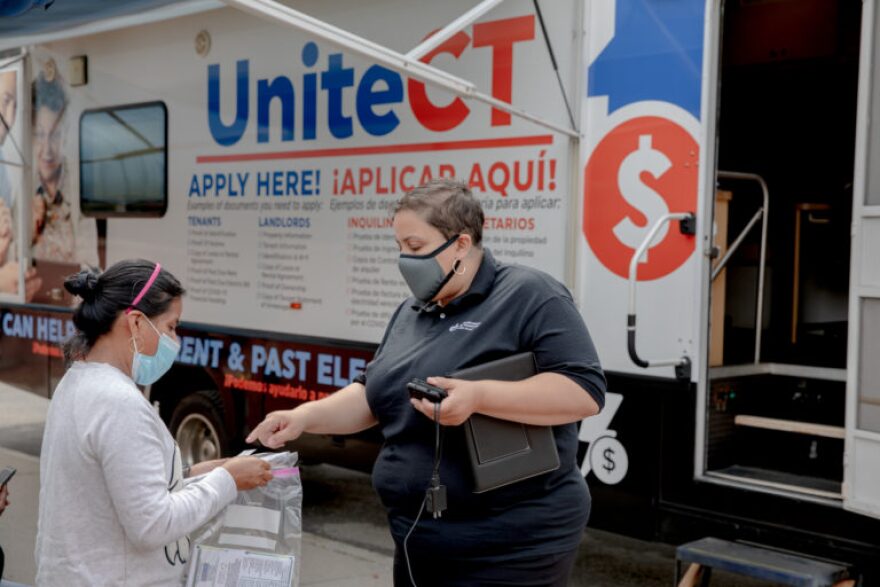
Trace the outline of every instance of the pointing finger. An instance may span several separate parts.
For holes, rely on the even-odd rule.
[[[272,433],[275,429],[275,422],[269,418],[266,418],[249,434],[246,440],[247,443],[253,443],[258,439],[262,441],[265,436]]]

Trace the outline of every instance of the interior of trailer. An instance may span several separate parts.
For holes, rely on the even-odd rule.
[[[709,477],[825,499],[842,499],[850,255],[861,12],[860,0],[727,0],[724,4],[719,82],[718,155],[718,188],[715,204],[715,244],[717,248],[711,287],[709,370],[706,407],[705,470]]]

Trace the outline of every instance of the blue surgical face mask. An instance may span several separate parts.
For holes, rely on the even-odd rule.
[[[156,354],[151,356],[140,353],[135,342],[135,350],[132,362],[132,378],[138,385],[149,385],[155,382],[169,370],[173,364],[180,349],[180,343],[164,333],[160,332],[145,315],[144,317],[159,336]]]

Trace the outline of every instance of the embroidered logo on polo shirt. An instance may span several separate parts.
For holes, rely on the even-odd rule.
[[[458,323],[450,327],[449,330],[451,332],[458,330],[473,331],[482,324],[479,322],[474,322],[467,321]]]

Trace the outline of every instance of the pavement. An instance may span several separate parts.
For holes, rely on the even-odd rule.
[[[0,447],[0,467],[13,466],[18,471],[9,484],[9,506],[0,518],[0,543],[5,553],[5,567],[3,579],[33,585],[35,575],[34,550],[38,504],[38,496],[39,462],[37,457],[13,450]]]
[[[43,428],[50,400],[5,384],[0,384],[0,467],[13,466],[18,471],[9,484],[9,506],[0,518],[0,542],[5,554],[5,567],[3,579],[32,585],[35,573],[34,555],[39,489],[39,454]]]
[[[301,586],[332,586],[336,587],[389,586],[393,584],[392,557],[335,540],[304,532],[303,538]]]
[[[38,505],[38,493],[39,463],[37,457],[8,449],[0,449],[0,462],[5,466],[14,466],[17,470],[16,476],[10,484],[10,506],[0,518],[0,542],[6,555],[6,566],[3,579],[33,585],[35,576],[34,551]],[[312,533],[303,532],[301,586],[334,586],[338,587],[385,586],[392,584],[392,557]]]
[[[302,468],[304,488],[301,587],[320,586],[348,587],[389,586],[393,583],[393,544],[388,531],[384,512],[366,474],[328,465],[313,465]],[[10,506],[0,518],[0,542],[6,554],[6,567],[3,579],[33,586],[35,574],[34,555],[39,493],[39,454],[43,425],[48,407],[48,399],[0,383],[0,468],[10,465],[18,470],[10,485]],[[638,540],[588,528],[581,545],[569,587],[667,587],[672,580],[674,550],[672,546]],[[719,573],[712,581],[714,587],[741,587],[758,585],[753,582]]]
[[[0,467],[13,466],[18,471],[10,484],[10,505],[0,518],[0,544],[5,552],[6,564],[3,579],[33,586],[36,571],[34,557],[39,495],[39,453],[43,427],[48,409],[48,400],[26,391],[0,383]],[[308,532],[303,532],[301,586],[334,586],[339,587],[392,585],[392,557],[384,553],[380,553]]]

